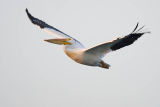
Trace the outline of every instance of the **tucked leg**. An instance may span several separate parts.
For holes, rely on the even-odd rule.
[[[105,63],[106,62],[102,61],[100,63],[102,68],[104,68],[109,69],[110,65]]]

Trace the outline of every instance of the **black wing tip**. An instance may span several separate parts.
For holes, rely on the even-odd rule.
[[[25,10],[29,18],[30,18],[31,15],[33,17],[29,12],[27,8]]]
[[[25,9],[28,17],[31,21],[33,24],[33,21],[32,21],[34,18],[29,12],[27,8]]]
[[[25,10],[28,16],[30,16],[30,14],[27,8]]]
[[[29,13],[27,8],[25,9],[26,13]]]
[[[138,29],[139,23],[138,21],[136,25],[136,26],[132,32],[129,34],[143,34],[141,35],[148,33],[152,33],[150,31],[144,32],[138,32],[140,31],[146,26],[143,26]]]
[[[41,20],[40,20],[37,18],[36,18],[30,14],[27,8],[25,9],[28,17],[33,24],[37,25],[41,28],[47,27],[51,27],[51,26],[47,24]]]
[[[137,22],[136,26],[132,32],[131,33],[131,34],[135,32],[137,29],[139,25],[139,22]]]
[[[136,26],[132,32],[128,35],[123,38],[122,39],[121,41],[116,44],[115,43],[112,47],[111,45],[111,49],[114,51],[117,50],[126,46],[128,46],[132,44],[139,38],[143,35],[147,33],[152,33],[150,31],[146,32],[139,31],[141,30],[145,27],[143,26],[138,29],[137,30],[139,23],[139,21],[136,25]]]

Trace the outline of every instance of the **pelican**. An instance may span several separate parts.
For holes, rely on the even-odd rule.
[[[89,48],[85,48],[79,41],[63,32],[50,25],[39,19],[32,16],[29,12],[27,8],[26,7],[26,12],[28,17],[33,24],[37,25],[43,30],[52,35],[56,36],[58,38],[44,40],[44,41],[60,45],[64,46],[63,47],[63,49],[66,55],[76,62],[82,64],[90,66],[94,66],[103,68],[108,69],[109,69],[110,65],[102,60],[103,57],[110,52],[115,51],[119,49],[132,44],[139,38],[143,35],[151,32],[140,32],[140,31],[144,26],[138,29],[137,30],[139,22],[137,24],[133,31],[127,35],[113,40],[105,43],[102,43],[93,47]]]

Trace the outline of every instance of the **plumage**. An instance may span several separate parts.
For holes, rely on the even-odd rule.
[[[112,51],[114,51],[120,49],[124,47],[132,44],[139,38],[144,34],[149,33],[150,32],[140,32],[140,31],[144,26],[137,30],[139,22],[137,24],[133,31],[129,34],[123,37],[119,38],[116,39],[109,42],[103,43],[99,45],[89,48],[85,48],[79,41],[68,35],[59,30],[52,26],[51,26],[43,21],[39,20],[40,19],[33,17],[29,12],[27,8],[26,11],[26,12],[29,18],[33,24],[37,25],[42,29],[48,33],[52,35],[56,36],[58,37],[54,39],[50,39],[44,40],[51,43],[63,45],[64,51],[66,54],[68,56],[75,61],[81,64],[87,65],[90,66],[98,66],[104,68],[109,69],[110,65],[104,62],[102,59],[106,54]]]

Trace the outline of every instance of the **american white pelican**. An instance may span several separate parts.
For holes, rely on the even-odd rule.
[[[78,63],[90,66],[96,66],[104,68],[109,69],[110,65],[104,62],[102,59],[106,54],[112,51],[114,51],[126,46],[130,45],[140,37],[144,34],[150,32],[140,32],[140,31],[144,26],[137,30],[138,24],[138,22],[135,28],[131,33],[126,36],[119,38],[116,39],[109,42],[103,43],[101,44],[88,49],[83,46],[79,41],[68,35],[57,29],[52,26],[51,26],[44,22],[32,16],[28,11],[28,9],[26,9],[26,12],[29,18],[33,24],[37,25],[42,29],[50,34],[57,36],[57,38],[55,39],[51,39],[45,40],[45,41],[56,44],[63,45],[64,51],[70,58]]]

